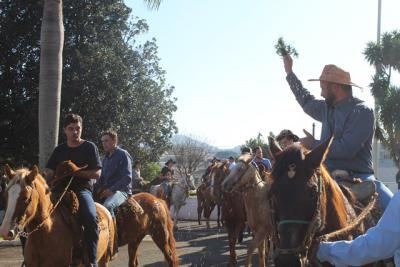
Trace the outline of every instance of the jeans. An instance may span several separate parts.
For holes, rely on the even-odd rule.
[[[125,192],[121,191],[117,191],[111,196],[106,198],[103,204],[110,212],[113,218],[115,218],[115,209],[128,199],[128,194]]]
[[[375,178],[374,174],[356,173],[352,175],[355,178],[359,178],[364,181],[368,180],[374,182],[378,193],[378,197],[380,205],[383,210],[385,210],[390,201],[393,196],[393,194],[387,186],[385,185],[380,181]]]
[[[79,201],[78,220],[84,227],[84,237],[87,245],[88,251],[89,260],[90,264],[97,266],[97,262],[96,258],[97,254],[97,246],[99,237],[99,233],[97,221],[97,217],[95,203],[93,199],[92,193],[90,190],[81,188],[83,189],[75,190]]]
[[[169,197],[170,193],[170,186],[168,182],[165,181],[160,184],[160,185],[163,189],[164,193],[164,197],[167,198]]]

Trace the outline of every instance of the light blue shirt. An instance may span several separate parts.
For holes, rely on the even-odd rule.
[[[325,261],[329,262],[337,267],[354,266],[359,266],[379,260],[386,259],[394,256],[396,266],[400,267],[400,192],[397,192],[391,200],[382,217],[376,226],[371,228],[364,234],[352,241],[321,242],[317,256],[321,262]]]

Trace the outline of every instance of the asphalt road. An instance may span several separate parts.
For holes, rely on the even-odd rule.
[[[211,229],[206,230],[204,221],[202,226],[197,225],[197,222],[189,221],[185,222],[181,222],[179,230],[175,234],[177,242],[176,246],[180,262],[180,266],[227,266],[229,259],[229,248],[226,234],[224,229],[218,229],[215,223],[211,223]],[[166,266],[161,252],[153,242],[150,237],[146,237],[140,246],[140,253],[139,262],[140,266],[157,267]],[[21,247],[0,247],[0,267],[20,267],[22,260]],[[236,250],[238,257],[238,266],[244,266],[246,252],[247,246],[251,239],[250,235],[246,235],[243,243],[238,245]],[[110,264],[111,267],[122,266],[128,266],[128,261],[127,246],[120,247],[118,256]],[[255,253],[253,257],[253,266],[258,266],[258,257]]]

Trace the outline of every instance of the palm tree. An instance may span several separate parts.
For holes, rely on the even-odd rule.
[[[364,52],[366,60],[372,65],[376,66],[377,70],[377,74],[375,75],[371,84],[371,91],[376,100],[377,115],[376,128],[376,136],[385,146],[389,151],[398,168],[400,165],[400,119],[398,115],[400,112],[400,88],[391,84],[392,71],[400,72],[400,31],[393,31],[393,32],[383,34],[380,43],[369,42]]]
[[[58,141],[61,95],[62,67],[62,57],[64,37],[63,16],[62,10],[63,4],[62,0],[44,0],[43,15],[41,29],[40,75],[39,76],[39,163],[42,169],[47,161]],[[150,9],[158,9],[162,0],[144,0]]]

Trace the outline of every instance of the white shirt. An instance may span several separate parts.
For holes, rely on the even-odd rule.
[[[394,256],[395,266],[400,267],[400,191],[394,195],[381,218],[376,226],[371,228],[364,234],[351,241],[323,242],[320,245],[317,256],[321,262],[325,261],[329,262],[337,267],[354,266],[359,266],[379,260],[387,259]]]

